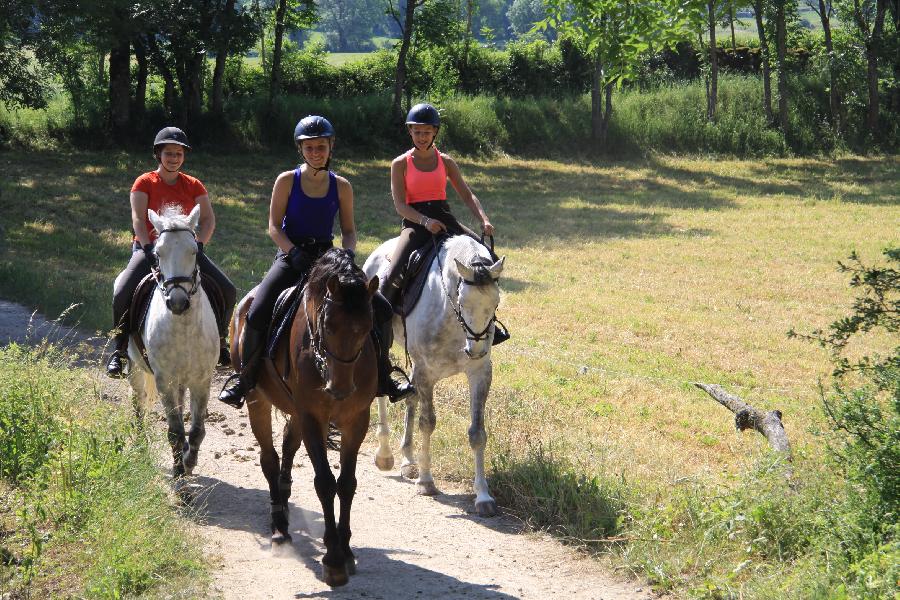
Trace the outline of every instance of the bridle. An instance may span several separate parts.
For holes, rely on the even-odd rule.
[[[174,287],[178,287],[187,293],[189,301],[198,292],[200,285],[199,263],[195,260],[194,268],[190,276],[177,276],[164,279],[161,271],[159,267],[155,266],[151,269],[158,288],[162,294],[168,308],[170,308],[170,294]],[[159,232],[159,237],[166,233],[175,232],[188,232],[194,235],[194,230],[184,227],[174,227],[165,229]],[[186,283],[191,283],[189,291],[182,286]]]
[[[327,305],[339,305],[344,304],[333,299],[330,292],[326,292],[322,302],[316,310],[316,326],[314,330],[308,311],[306,315],[307,329],[310,341],[310,346],[313,356],[315,366],[323,381],[328,381],[329,372],[327,359],[346,365],[352,365],[358,360],[365,345],[361,345],[354,356],[349,359],[342,358],[333,353],[327,346],[323,333]],[[307,298],[305,290],[304,294],[305,306]]]
[[[446,286],[443,275],[443,265],[440,259],[440,254],[438,251],[437,259],[440,270],[440,279],[442,288],[456,317],[464,332],[467,340],[474,342],[479,342],[487,338],[491,329],[494,325],[496,321],[496,311],[491,317],[484,329],[479,332],[474,331],[465,320],[461,312],[461,305],[457,302],[455,303]],[[475,272],[475,278],[473,282],[466,279],[460,274],[460,280],[457,286],[457,298],[459,298],[462,285],[482,286],[494,280],[487,271],[485,264],[479,262],[475,264],[471,265]]]

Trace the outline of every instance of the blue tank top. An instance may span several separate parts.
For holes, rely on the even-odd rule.
[[[282,224],[282,229],[291,241],[296,244],[306,242],[310,238],[314,238],[319,241],[329,241],[333,239],[333,232],[334,220],[339,208],[339,202],[336,178],[334,172],[328,171],[329,185],[327,193],[324,197],[309,197],[303,191],[300,179],[302,171],[298,167],[294,172],[294,179]]]

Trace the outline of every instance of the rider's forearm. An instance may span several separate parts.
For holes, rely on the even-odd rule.
[[[341,240],[341,246],[345,249],[352,250],[355,254],[357,242],[357,235],[355,230],[350,231],[342,231]]]
[[[140,245],[142,247],[150,243],[150,237],[147,231],[146,225],[144,221],[133,218],[132,223],[133,230]]]

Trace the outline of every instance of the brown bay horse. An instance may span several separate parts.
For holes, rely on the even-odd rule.
[[[331,586],[344,585],[355,571],[355,557],[350,548],[350,510],[357,484],[355,473],[359,448],[368,430],[371,404],[376,394],[377,376],[375,349],[370,335],[373,325],[372,298],[378,286],[377,278],[368,279],[345,249],[330,249],[315,263],[310,273],[301,302],[288,333],[283,334],[272,353],[273,359],[264,358],[256,387],[248,396],[247,404],[252,431],[260,445],[260,463],[270,489],[272,542],[276,544],[290,540],[288,525],[288,501],[291,491],[293,459],[302,441],[315,471],[314,486],[323,509],[325,554],[322,560],[325,583]],[[241,355],[239,343],[254,290],[239,303],[231,330],[233,362],[237,363]],[[330,422],[340,431],[340,475],[336,480],[328,462],[326,443]],[[272,407],[279,409],[288,417],[284,428],[281,460],[274,447],[272,428]],[[341,504],[339,522],[335,520],[335,494]]]

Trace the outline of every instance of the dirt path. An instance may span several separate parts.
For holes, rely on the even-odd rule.
[[[195,472],[199,531],[204,540],[205,551],[213,566],[212,597],[235,600],[308,598],[423,599],[553,599],[631,600],[653,598],[639,583],[619,580],[601,572],[601,565],[546,536],[523,533],[517,521],[507,515],[484,520],[471,513],[473,495],[438,480],[442,495],[432,498],[417,496],[413,483],[400,477],[398,472],[380,473],[373,464],[374,434],[359,460],[358,487],[352,513],[353,547],[358,559],[358,571],[343,588],[331,589],[321,580],[322,524],[321,510],[312,485],[313,471],[301,449],[296,461],[290,511],[292,543],[273,548],[269,540],[269,496],[258,462],[258,447],[247,423],[246,409],[237,411],[211,398],[206,436]],[[0,346],[12,340],[26,341],[22,326],[31,313],[20,306],[0,301]],[[127,394],[127,387],[102,377],[112,394]],[[33,330],[54,329],[37,315]],[[88,337],[71,330],[67,339],[84,340]],[[213,396],[221,387],[221,374],[214,385]],[[332,453],[332,463],[337,466],[337,453]]]

